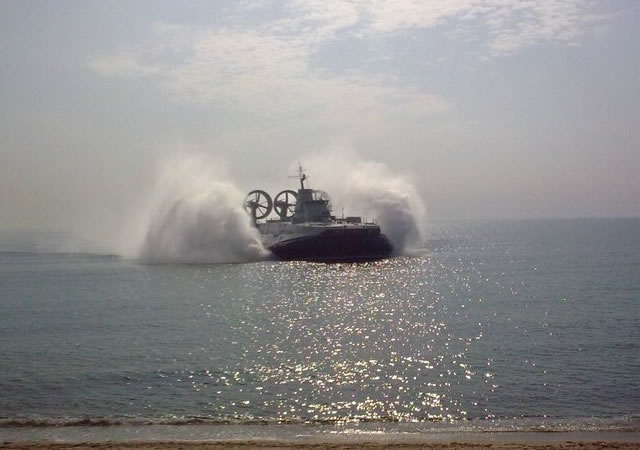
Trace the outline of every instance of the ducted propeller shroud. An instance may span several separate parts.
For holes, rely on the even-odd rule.
[[[285,219],[290,218],[294,215],[296,206],[297,198],[297,193],[292,190],[284,190],[277,194],[274,200],[274,208],[275,212],[279,215],[281,219]]]
[[[273,208],[273,203],[269,194],[262,190],[253,190],[246,196],[244,204],[244,209],[255,219],[262,219],[268,216],[271,212]]]

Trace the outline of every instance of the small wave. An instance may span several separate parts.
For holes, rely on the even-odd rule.
[[[118,419],[104,418],[17,418],[15,419],[0,419],[0,428],[42,427],[55,427],[78,426],[105,426],[124,425],[123,421]]]
[[[260,425],[292,423],[307,423],[306,421],[293,419],[289,420],[273,419],[235,418],[221,418],[194,416],[188,417],[145,417],[97,417],[91,418],[87,417],[79,418],[10,418],[0,419],[0,428],[22,428],[69,427],[83,426],[90,427],[129,426],[164,425],[169,426],[200,425]]]
[[[8,418],[0,419],[0,428],[88,427],[154,426],[247,425],[342,425],[369,424],[392,425],[412,428],[416,431],[443,432],[487,432],[491,433],[502,432],[572,432],[576,431],[595,432],[599,431],[632,432],[640,432],[640,416],[629,416],[605,418],[563,418],[551,419],[543,417],[501,418],[461,418],[455,419],[434,417],[408,421],[401,420],[397,417],[378,417],[352,416],[308,419],[309,418],[262,418],[252,417],[168,416],[166,417],[109,417],[47,418],[40,417],[28,418]]]
[[[73,427],[77,426],[98,427],[121,426],[162,425],[186,425],[209,424],[228,424],[233,422],[230,420],[198,417],[180,418],[156,418],[100,417],[91,418],[85,417],[83,418],[14,418],[0,419],[0,428],[14,428],[31,427],[35,428],[44,427]]]

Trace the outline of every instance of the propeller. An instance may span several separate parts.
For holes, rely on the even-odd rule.
[[[281,219],[286,219],[294,216],[297,199],[297,192],[290,190],[283,190],[275,196],[274,204],[274,208],[275,212],[279,215]]]
[[[246,196],[244,204],[244,208],[255,220],[267,217],[272,212],[273,203],[271,198],[268,193],[262,190],[253,190]]]

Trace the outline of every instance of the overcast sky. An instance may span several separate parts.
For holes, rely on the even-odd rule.
[[[365,160],[383,162],[391,171],[411,176],[424,200],[428,219],[640,216],[640,3],[635,0],[411,0],[103,1],[4,1],[0,2],[0,229],[20,228],[63,229],[75,223],[97,224],[123,217],[150,191],[160,161],[177,152],[206,152],[226,162],[233,181],[244,191],[287,179],[292,162],[336,148],[349,148]]]

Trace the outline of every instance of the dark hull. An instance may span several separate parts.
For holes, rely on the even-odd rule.
[[[271,246],[269,250],[280,260],[299,260],[319,262],[362,262],[383,259],[391,255],[393,248],[387,237],[382,234],[359,229],[361,230],[328,230],[316,235],[303,237],[289,240]]]

